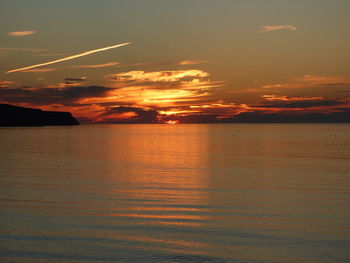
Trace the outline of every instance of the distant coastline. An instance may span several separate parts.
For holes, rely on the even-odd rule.
[[[0,127],[10,127],[33,126],[65,126],[79,125],[79,122],[74,118],[70,112],[50,111],[44,111],[40,109],[28,108],[22,107],[6,104],[0,104]]]

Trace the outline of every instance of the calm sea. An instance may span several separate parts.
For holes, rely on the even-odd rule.
[[[49,262],[174,262],[303,263],[350,262],[350,125],[289,124],[227,124],[225,125],[84,125],[75,127],[0,128],[0,262],[32,263]]]

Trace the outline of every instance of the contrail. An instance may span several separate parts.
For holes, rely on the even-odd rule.
[[[107,47],[89,51],[75,55],[74,55],[60,59],[44,63],[34,65],[22,68],[12,70],[5,72],[7,73],[11,73],[15,72],[22,71],[39,67],[57,63],[85,56],[95,53],[112,49],[120,47],[131,44],[130,42],[126,42],[128,43],[124,43]]]

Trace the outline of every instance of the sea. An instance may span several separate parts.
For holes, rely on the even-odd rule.
[[[174,125],[87,125],[64,127],[32,127],[0,128],[0,263],[83,262],[217,262],[256,263],[350,263],[350,124],[178,124]]]

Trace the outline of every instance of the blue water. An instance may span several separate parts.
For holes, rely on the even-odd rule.
[[[209,262],[233,262],[244,263],[281,262],[316,263],[350,262],[350,125],[288,124],[244,124],[204,125],[84,125],[75,127],[0,128],[0,262]]]

